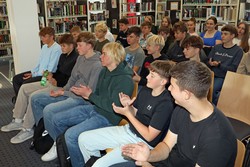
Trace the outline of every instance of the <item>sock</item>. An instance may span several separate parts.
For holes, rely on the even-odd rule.
[[[15,122],[18,123],[22,123],[22,119],[15,118]]]

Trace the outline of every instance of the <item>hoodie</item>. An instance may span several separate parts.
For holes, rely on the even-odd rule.
[[[133,91],[134,86],[132,78],[133,73],[132,69],[128,67],[126,61],[122,61],[113,71],[109,71],[105,66],[100,73],[98,81],[95,92],[92,92],[89,97],[89,99],[95,106],[95,110],[108,119],[110,123],[114,125],[118,125],[122,118],[121,115],[115,113],[112,106],[112,103],[114,103],[118,106],[122,106],[121,105],[119,97],[119,93],[122,92],[128,95],[129,96],[131,96]]]

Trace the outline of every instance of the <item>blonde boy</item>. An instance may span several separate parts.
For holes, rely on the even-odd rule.
[[[97,39],[96,43],[94,47],[94,50],[101,52],[102,52],[102,49],[105,44],[110,42],[109,40],[105,38],[106,32],[107,34],[108,29],[107,25],[104,23],[98,23],[95,28],[95,35]]]

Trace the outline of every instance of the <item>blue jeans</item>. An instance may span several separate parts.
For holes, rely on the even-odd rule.
[[[45,128],[49,133],[54,140],[61,134],[66,130],[65,135],[65,139],[73,167],[81,166],[82,167],[84,163],[83,157],[81,153],[80,149],[78,145],[78,137],[81,133],[85,131],[99,128],[109,126],[111,125],[107,119],[103,116],[96,112],[93,105],[89,104],[82,105],[78,105],[74,107],[65,109],[65,107],[55,108],[58,110],[50,110],[53,104],[47,106],[44,110],[44,120]]]
[[[214,81],[213,94],[213,99],[212,101],[216,107],[219,98],[220,92],[222,88],[222,86],[224,82],[224,78],[222,78],[214,77]]]

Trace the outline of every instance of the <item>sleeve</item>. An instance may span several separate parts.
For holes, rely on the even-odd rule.
[[[57,66],[60,56],[62,52],[60,47],[56,47],[51,53],[49,62],[48,66],[47,70],[48,68],[48,71],[52,72],[56,72],[57,68]]]
[[[221,31],[217,31],[215,34],[215,38],[214,36],[215,40],[222,40],[221,35]]]
[[[175,106],[175,108],[172,115],[169,128],[170,131],[175,134],[178,134],[179,130],[179,126],[181,121],[180,120],[181,118],[179,117],[179,113],[181,109],[181,108],[177,106],[176,108]]]
[[[39,66],[42,58],[43,50],[45,49],[42,49],[46,46],[44,45],[43,44],[39,58],[38,64],[31,70],[32,76],[33,77],[38,76]]]
[[[209,60],[212,59],[212,61],[215,54],[215,48],[217,47],[212,47],[212,48],[208,56],[208,58],[206,62],[206,64],[209,68],[213,67],[211,65],[210,67]]]
[[[92,94],[89,96],[89,100],[94,103],[97,107],[104,109],[109,112],[114,112],[113,110],[112,103],[114,103],[118,106],[122,106],[121,105],[119,98],[119,93],[122,92],[130,96],[132,95],[134,85],[131,77],[129,76],[124,76],[117,78],[115,83],[114,83],[109,87],[113,88],[109,90],[112,91],[107,95],[108,94],[103,95],[97,94],[99,92],[90,93]],[[100,86],[98,81],[97,90],[98,92],[99,90]],[[120,84],[117,84],[118,83]]]
[[[243,56],[241,61],[237,69],[237,73],[243,74],[247,74],[247,67],[249,63],[250,65],[250,61],[248,64],[247,59],[248,56],[249,58],[249,53],[245,53]]]
[[[140,50],[136,53],[134,65],[138,67],[141,67],[145,58],[145,55],[142,49],[140,52]]]
[[[94,67],[92,68],[90,76],[91,76],[89,79],[88,85],[93,91],[96,89],[97,81],[98,83],[97,79],[99,76],[101,69],[102,71],[102,66],[98,65],[93,65]]]
[[[228,141],[228,140],[224,138],[225,139],[212,138],[214,139],[208,140],[203,145],[199,151],[199,152],[197,160],[197,164],[200,166],[209,167],[225,167],[230,165],[227,163],[231,162],[231,158],[234,158],[234,151],[235,153],[234,147],[230,146],[233,144]]]
[[[63,89],[68,91],[76,82],[78,80],[77,75],[77,70],[79,65],[80,59],[80,55],[77,59],[75,66],[74,66],[70,77],[67,83],[64,87],[65,88]]]
[[[243,53],[242,49],[239,49],[234,56],[233,60],[232,61],[231,65],[226,65],[222,64],[218,67],[220,68],[224,71],[231,71],[235,72],[236,71],[241,60],[243,55]]]

